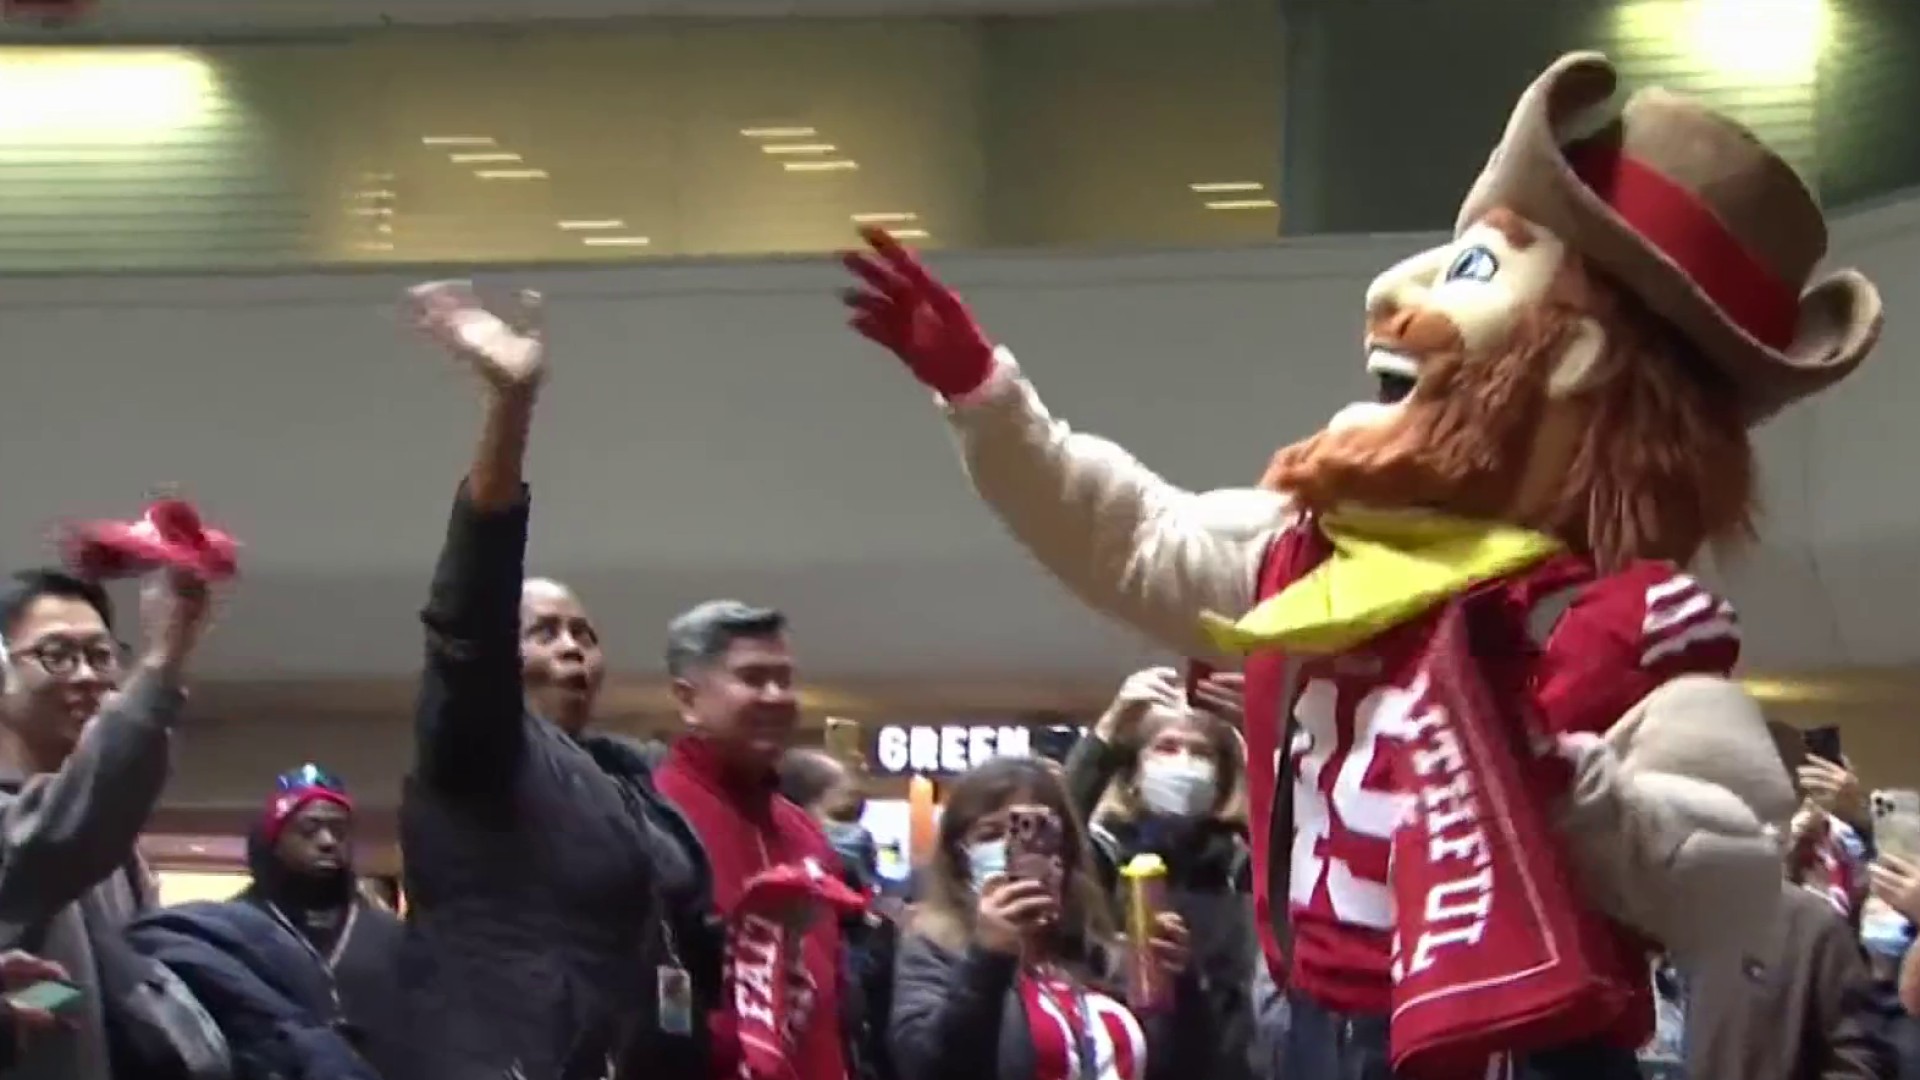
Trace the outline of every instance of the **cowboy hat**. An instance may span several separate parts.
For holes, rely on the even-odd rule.
[[[1462,206],[1456,227],[1462,231],[1495,207],[1505,207],[1550,230],[1672,326],[1731,382],[1753,424],[1836,382],[1859,364],[1878,338],[1884,313],[1877,289],[1857,271],[1843,270],[1812,280],[1827,247],[1826,225],[1817,201],[1788,164],[1742,126],[1688,98],[1659,89],[1642,89],[1596,126],[1596,115],[1611,104],[1618,80],[1613,64],[1601,53],[1570,53],[1552,64],[1522,95],[1502,138]]]

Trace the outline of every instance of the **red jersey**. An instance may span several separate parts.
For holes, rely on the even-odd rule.
[[[1288,851],[1269,851],[1268,829],[1254,829],[1256,903],[1263,943],[1277,976],[1285,976],[1269,919],[1268,858],[1288,858],[1292,941],[1291,986],[1333,1009],[1386,1014],[1390,1006],[1389,956],[1395,908],[1387,877],[1392,832],[1407,811],[1409,797],[1390,786],[1392,745],[1379,736],[1401,728],[1416,698],[1410,692],[1430,619],[1411,621],[1340,655],[1303,659],[1296,675],[1280,654],[1254,655],[1247,663],[1249,791],[1253,821],[1269,821],[1276,795],[1279,733],[1287,729],[1280,705],[1288,697],[1296,727],[1291,784],[1294,828]],[[1540,721],[1556,732],[1603,732],[1650,691],[1675,676],[1691,673],[1726,675],[1738,659],[1739,634],[1732,607],[1672,564],[1645,561],[1601,577],[1584,557],[1562,555],[1488,586],[1521,627],[1535,609],[1565,605],[1540,649],[1488,658],[1490,683],[1529,694]],[[1324,559],[1329,548],[1310,519],[1276,536],[1261,568],[1257,598],[1275,595]]]

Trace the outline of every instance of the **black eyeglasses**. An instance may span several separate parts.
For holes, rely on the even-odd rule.
[[[77,673],[83,661],[95,673],[111,676],[118,673],[123,664],[124,648],[120,643],[109,639],[80,640],[55,636],[46,638],[17,650],[16,654],[31,659],[49,675],[59,678],[69,677]]]
[[[277,776],[276,783],[278,790],[284,792],[316,788],[341,795],[348,793],[344,781],[334,774],[311,762]]]

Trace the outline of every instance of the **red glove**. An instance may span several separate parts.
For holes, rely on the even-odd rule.
[[[237,543],[229,534],[206,526],[192,505],[180,499],[163,499],[152,503],[138,521],[94,521],[68,526],[59,541],[66,564],[78,575],[95,580],[140,576],[158,569],[169,569],[201,582],[223,581],[237,573]]]
[[[882,229],[870,228],[861,231],[872,252],[843,252],[842,261],[861,280],[862,286],[845,290],[843,299],[852,312],[850,324],[854,330],[897,355],[921,382],[949,400],[963,396],[984,385],[993,368],[993,346],[956,294],[933,277],[912,253]]]

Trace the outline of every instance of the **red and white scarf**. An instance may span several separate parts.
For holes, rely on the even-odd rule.
[[[1474,640],[1469,623],[1473,599],[1456,599],[1435,615],[1413,711],[1396,762],[1396,787],[1415,796],[1409,818],[1394,835],[1391,877],[1397,909],[1391,1042],[1395,1074],[1417,1080],[1462,1080],[1500,1074],[1502,1058],[1599,1037],[1630,1048],[1643,1044],[1653,1025],[1642,950],[1589,907],[1577,889],[1547,810],[1563,799],[1570,776],[1566,765],[1533,749],[1527,717],[1492,692],[1475,650],[1501,646]]]

